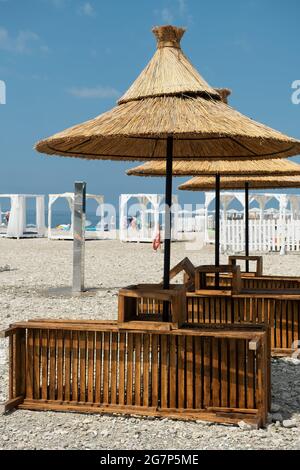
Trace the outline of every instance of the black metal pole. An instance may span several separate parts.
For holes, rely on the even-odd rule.
[[[220,264],[220,175],[216,173],[215,180],[215,267],[218,267]],[[219,276],[216,272],[215,279],[215,286],[219,288]]]
[[[249,257],[249,183],[245,181],[245,256]],[[246,260],[245,267],[246,267],[246,271],[248,274],[249,270],[249,260]]]
[[[169,289],[170,279],[170,266],[171,244],[171,217],[172,195],[172,179],[173,157],[173,136],[167,137],[166,162],[166,174],[165,197],[165,226],[164,249],[164,266],[163,289]],[[164,303],[163,314],[163,320],[167,322],[169,318],[168,311],[168,303]]]

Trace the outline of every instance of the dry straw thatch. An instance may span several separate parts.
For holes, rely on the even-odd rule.
[[[238,177],[227,177],[229,176],[220,178],[220,189],[226,189],[230,190],[235,189],[245,189],[245,182],[249,182],[249,188],[253,189],[288,188],[300,188],[300,176],[283,176],[279,178],[275,176]],[[179,186],[177,189],[191,191],[203,191],[214,190],[216,182],[214,177],[198,177],[193,178]]]
[[[166,138],[172,135],[174,139],[173,152],[173,159],[188,160],[208,158],[225,159],[248,159],[288,157],[300,153],[300,142],[244,116],[223,102],[219,93],[206,82],[191,64],[180,48],[180,40],[184,32],[182,28],[170,26],[161,26],[153,29],[157,42],[158,48],[151,61],[113,109],[93,119],[65,130],[37,143],[36,147],[38,151],[52,155],[58,155],[92,159],[131,160],[153,160],[166,158]]]
[[[250,160],[237,160],[233,161],[223,160],[204,159],[195,161],[174,161],[173,166],[173,176],[188,176],[211,175],[219,174],[222,175],[248,175],[257,176],[266,174],[275,175],[300,175],[300,165],[285,159]],[[166,161],[152,161],[126,171],[127,175],[136,176],[153,177],[166,176]]]

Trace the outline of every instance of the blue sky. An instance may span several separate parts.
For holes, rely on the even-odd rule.
[[[200,0],[80,0],[0,0],[0,80],[5,81],[7,89],[7,105],[0,105],[0,192],[53,193],[72,190],[74,180],[86,180],[89,192],[104,194],[107,202],[116,203],[120,192],[164,192],[164,180],[127,177],[124,172],[132,163],[93,162],[81,160],[47,157],[35,152],[32,147],[36,141],[53,133],[97,115],[111,108],[148,62],[155,50],[155,41],[150,29],[155,25],[171,23],[188,28],[182,42],[183,50],[207,81],[215,87],[228,87],[232,89],[231,104],[245,114],[300,139],[300,105],[291,103],[292,82],[300,79],[299,0],[230,0],[212,0],[208,2]],[[179,192],[182,202],[199,202],[199,195]],[[174,188],[184,179],[174,179]]]

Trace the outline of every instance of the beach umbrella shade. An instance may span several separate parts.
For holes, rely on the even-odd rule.
[[[206,82],[192,65],[181,50],[180,41],[184,33],[184,29],[168,25],[153,28],[157,41],[157,50],[146,67],[113,109],[95,118],[69,128],[37,143],[36,148],[39,152],[54,155],[92,159],[129,160],[166,160],[166,206],[171,207],[172,181],[172,160],[194,160],[206,158],[231,159],[262,159],[293,156],[300,152],[300,142],[253,120],[243,115],[223,102],[219,93]],[[164,288],[169,288],[170,248],[170,234],[167,230],[164,248]],[[166,219],[170,228],[171,215],[169,210]]]
[[[217,183],[218,188],[218,193],[221,189],[226,190],[236,190],[245,189],[245,255],[249,257],[249,189],[265,189],[286,188],[300,188],[300,176],[291,175],[293,176],[281,176],[279,179],[278,176],[247,176],[246,182],[244,177],[232,177],[224,176],[218,184],[213,177],[195,177],[179,186],[178,189],[192,191],[207,191],[215,189]],[[215,249],[219,252],[219,233],[217,233],[220,227],[216,228],[216,243],[218,245]],[[246,261],[246,272],[249,272],[249,262]],[[216,216],[216,222],[220,218]],[[220,199],[218,195],[217,199]]]
[[[222,176],[260,176],[265,175],[269,176],[300,175],[300,165],[287,159],[281,159],[255,160],[257,159],[239,161],[239,160],[230,161],[226,160],[203,159],[195,161],[173,161],[173,176],[179,177],[188,176],[214,176],[218,173]],[[130,176],[149,177],[166,177],[166,161],[151,161],[127,170],[126,174]]]

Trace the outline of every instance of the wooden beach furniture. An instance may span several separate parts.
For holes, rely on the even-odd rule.
[[[34,410],[76,411],[94,413],[115,413],[197,420],[207,420],[215,422],[235,424],[242,420],[256,427],[265,426],[270,398],[270,362],[267,331],[263,328],[244,325],[238,328],[225,325],[203,327],[196,324],[174,329],[172,323],[146,323],[138,325],[134,322],[119,324],[115,321],[53,320],[30,320],[13,324],[2,335],[9,338],[10,364],[9,379],[9,399],[5,405],[5,412],[14,408]]]
[[[266,324],[270,326],[272,355],[289,355],[298,350],[298,341],[300,341],[300,292],[298,287],[299,279],[279,276],[256,276],[257,271],[261,275],[262,261],[257,257],[248,257],[257,262],[256,271],[251,273],[241,273],[236,263],[240,259],[245,261],[246,257],[234,256],[228,260],[232,263],[227,266],[221,266],[217,268],[213,266],[205,266],[195,267],[193,272],[189,263],[185,260],[183,266],[180,262],[171,272],[174,276],[183,271],[186,276],[185,266],[189,266],[189,278],[185,277],[187,281],[187,322],[201,324],[235,324],[239,325],[244,323],[261,324]],[[214,286],[216,273],[220,277],[218,287]]]

